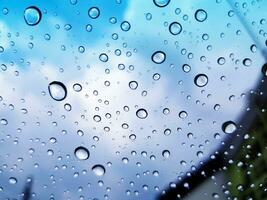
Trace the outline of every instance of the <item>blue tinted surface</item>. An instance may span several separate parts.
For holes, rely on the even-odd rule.
[[[222,146],[222,142],[232,131],[241,127],[233,124],[226,130],[222,130],[223,124],[230,121],[235,123],[247,109],[247,96],[258,83],[264,61],[261,50],[266,40],[266,16],[267,4],[262,1],[246,1],[247,5],[242,7],[243,1],[235,1],[233,6],[224,0],[189,0],[177,1],[171,0],[165,7],[163,0],[159,1],[160,7],[152,0],[134,0],[48,1],[28,1],[0,0],[0,123],[0,199],[11,198],[20,198],[27,177],[33,177],[33,199],[80,199],[153,199],[166,187],[180,176],[198,166],[200,161],[208,160],[213,153]],[[24,13],[29,6],[39,9],[33,13]],[[246,20],[246,28],[240,19]],[[255,37],[251,37],[248,28]]]

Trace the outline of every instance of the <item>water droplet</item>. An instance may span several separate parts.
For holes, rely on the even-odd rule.
[[[219,59],[218,57],[217,63],[220,65],[224,65],[226,61],[224,57],[220,57]]]
[[[85,51],[85,47],[84,46],[80,46],[79,45],[78,50],[80,53],[84,53]]]
[[[169,30],[172,35],[177,35],[181,33],[182,31],[182,27],[180,23],[176,22],[172,22],[169,26]]]
[[[104,166],[97,164],[99,165],[94,165],[92,168],[92,170],[95,174],[97,176],[103,176],[105,174],[105,170]]]
[[[171,0],[153,0],[154,4],[159,7],[164,7],[168,5],[170,1]]]
[[[130,161],[129,160],[127,157],[123,157],[122,160],[123,163],[126,164]]]
[[[208,77],[204,74],[198,74],[194,79],[195,86],[196,85],[199,87],[205,87],[203,86],[207,85],[208,81]]]
[[[159,73],[155,73],[154,75],[153,73],[153,80],[158,81],[160,78],[161,77]]]
[[[207,18],[207,14],[205,10],[201,9],[200,9],[196,11],[195,14],[195,19],[200,22],[202,22],[206,20]]]
[[[135,140],[136,139],[136,135],[135,134],[131,134],[129,137],[130,140]]]
[[[145,119],[148,115],[147,111],[144,109],[142,108],[136,111],[136,116],[141,119]]]
[[[164,62],[166,58],[166,54],[162,51],[157,51],[153,53],[151,58],[154,63],[159,64],[163,63]]]
[[[252,63],[251,59],[247,58],[246,57],[243,61],[243,65],[247,67],[249,67]]]
[[[61,101],[65,99],[67,95],[67,91],[66,86],[62,83],[58,81],[54,81],[50,83],[48,87],[49,93],[52,98],[57,101]]]
[[[236,131],[237,128],[235,123],[232,121],[228,121],[222,124],[222,130],[226,133],[230,134]]]
[[[164,135],[168,136],[169,135],[171,134],[171,130],[169,129],[165,129],[164,131]]]
[[[2,125],[7,125],[8,123],[9,122],[5,119],[1,119],[0,122]]]
[[[220,197],[218,193],[213,193],[212,196],[214,199],[219,199]]]
[[[139,84],[135,81],[130,81],[129,84],[130,89],[134,90],[137,89],[138,85]]]
[[[89,149],[87,149],[84,147],[80,146],[76,148],[74,152],[75,156],[80,160],[87,160],[89,158],[90,154],[88,150]]]
[[[100,122],[101,121],[101,117],[98,115],[94,115],[93,120],[97,122]]]
[[[100,61],[105,62],[109,61],[108,60],[108,55],[104,53],[100,54],[99,57]]]
[[[146,18],[149,22],[152,18],[152,14],[150,13],[146,13]]]
[[[184,64],[182,68],[185,73],[187,73],[191,71],[191,67],[187,64]]]
[[[170,156],[170,151],[169,150],[165,150],[162,152],[162,156],[165,158],[169,158]]]
[[[131,27],[130,23],[127,21],[123,21],[120,26],[123,31],[129,31]]]
[[[170,112],[169,108],[164,108],[163,110],[163,114],[166,115],[168,115]]]
[[[76,92],[80,92],[82,90],[82,86],[78,83],[75,83],[73,86],[73,90]]]
[[[93,28],[91,24],[87,24],[86,26],[86,30],[87,32],[91,32]]]
[[[31,26],[37,25],[40,21],[42,16],[41,12],[38,8],[34,6],[29,6],[31,7],[26,8],[24,12],[24,18],[26,23]]]
[[[16,184],[17,183],[17,179],[14,177],[10,177],[9,179],[9,183],[12,184]]]
[[[182,111],[179,113],[179,117],[182,119],[185,119],[187,116],[188,115],[186,111]]]
[[[265,63],[262,68],[262,72],[265,77],[267,77],[267,63]]]
[[[64,109],[67,111],[71,111],[72,107],[69,103],[67,103],[64,105]]]
[[[94,19],[98,18],[100,14],[100,10],[96,7],[92,7],[88,10],[88,14],[90,18]]]

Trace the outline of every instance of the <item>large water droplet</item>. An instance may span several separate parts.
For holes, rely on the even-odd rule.
[[[85,147],[79,146],[81,147],[77,147],[74,152],[75,156],[80,160],[87,160],[89,158],[90,154],[88,150],[88,149],[85,148]]]
[[[195,85],[197,85],[199,87],[205,87],[203,86],[207,85],[208,81],[208,77],[204,74],[199,74],[195,77],[194,81]]]
[[[267,63],[265,63],[262,67],[262,72],[265,77],[267,77]]]
[[[139,84],[135,81],[130,81],[129,84],[130,89],[134,90],[137,89],[138,85]]]
[[[58,81],[54,81],[50,83],[48,87],[49,93],[52,98],[57,101],[61,101],[65,99],[67,95],[67,91],[66,86],[62,83]]]
[[[31,7],[26,8],[24,12],[24,18],[26,23],[31,26],[37,25],[40,21],[42,16],[41,12],[38,8],[34,6],[29,6]]]
[[[147,111],[144,109],[142,108],[136,111],[136,116],[141,119],[145,119],[148,115]]]
[[[237,128],[235,123],[232,121],[228,121],[224,123],[223,122],[222,129],[225,133],[226,133],[230,134],[236,131]]]
[[[251,66],[252,62],[252,60],[248,58],[245,58],[243,61],[243,65],[247,67]]]
[[[163,63],[164,62],[166,58],[166,54],[162,51],[157,51],[153,53],[151,58],[154,63],[159,64]]]
[[[1,119],[0,122],[0,124],[5,125],[9,124],[7,123],[9,122],[5,119]]]
[[[88,10],[88,14],[90,18],[94,19],[98,18],[100,14],[100,10],[96,7],[92,7]]]
[[[105,170],[104,166],[100,165],[95,165],[92,167],[92,171],[94,172],[96,176],[103,176],[105,174]]]
[[[14,177],[10,177],[9,179],[9,183],[12,184],[16,184],[17,183],[17,179]]]
[[[162,152],[162,156],[165,158],[169,158],[170,156],[170,151],[169,150],[165,150]]]
[[[120,26],[123,31],[129,31],[131,27],[130,23],[127,21],[123,21]]]
[[[200,9],[196,11],[195,14],[195,19],[200,22],[202,22],[206,20],[207,18],[207,14],[205,10],[201,9]]]
[[[159,7],[164,7],[168,5],[170,1],[171,0],[153,0],[154,4]]]
[[[169,25],[169,30],[171,34],[176,35],[180,34],[182,32],[182,28],[181,24],[177,22],[174,22]]]

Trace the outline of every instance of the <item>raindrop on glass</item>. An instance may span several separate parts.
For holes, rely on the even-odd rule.
[[[105,170],[104,166],[100,165],[95,165],[92,167],[92,171],[94,172],[96,176],[103,176],[105,174]]]
[[[49,93],[52,98],[57,101],[61,101],[65,99],[67,95],[67,91],[66,87],[63,83],[56,81],[54,81],[50,83],[48,87]]]
[[[129,84],[130,89],[134,90],[137,89],[138,85],[139,84],[135,81],[130,81]]]
[[[199,74],[194,78],[194,82],[196,86],[201,87],[205,87],[203,86],[207,85],[208,81],[208,77],[204,74]]]
[[[159,7],[164,7],[168,5],[170,1],[171,0],[153,0],[154,4]]]
[[[195,14],[195,19],[200,22],[202,22],[206,20],[207,18],[207,14],[205,10],[201,9],[200,9],[196,11]]]
[[[92,7],[88,10],[88,14],[90,18],[94,19],[98,18],[100,14],[100,10],[96,7]]]
[[[262,68],[262,72],[265,77],[267,77],[267,63],[265,63]]]
[[[127,21],[123,21],[120,26],[123,31],[129,31],[131,27],[130,23]]]
[[[172,35],[177,35],[181,33],[182,31],[182,27],[180,23],[176,22],[172,22],[169,26],[169,30]]]
[[[74,152],[75,156],[80,160],[87,160],[89,158],[90,154],[88,150],[88,149],[85,148],[85,147],[79,146],[81,147],[77,147]]]
[[[142,108],[136,111],[136,116],[141,119],[145,119],[148,115],[147,111],[144,109]]]
[[[153,53],[151,58],[154,63],[159,64],[163,63],[164,62],[166,58],[166,54],[162,51],[157,51]]]
[[[165,158],[169,158],[170,156],[170,151],[169,150],[165,150],[162,152],[162,156]]]
[[[78,83],[75,83],[73,86],[73,90],[76,92],[80,92],[82,90],[82,86]]]
[[[31,26],[37,25],[40,21],[42,16],[41,11],[36,7],[32,6],[27,8],[26,8],[24,12],[24,18],[26,23]]]
[[[9,179],[9,183],[12,184],[16,184],[17,183],[17,179],[14,177],[10,177]]]
[[[223,132],[229,134],[230,134],[236,131],[237,128],[235,123],[232,121],[228,121],[224,123],[223,122],[222,128]]]

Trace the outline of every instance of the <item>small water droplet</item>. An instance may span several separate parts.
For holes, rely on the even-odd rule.
[[[100,54],[99,57],[100,61],[105,62],[109,61],[108,60],[108,55],[104,53]]]
[[[153,53],[151,58],[154,63],[159,64],[163,63],[164,62],[166,58],[166,54],[162,51],[157,51]]]
[[[187,116],[188,115],[186,111],[182,111],[179,113],[179,117],[182,119],[185,119]]]
[[[182,68],[185,73],[187,73],[191,71],[191,67],[187,64],[184,64]]]
[[[262,67],[262,72],[265,77],[267,77],[267,63],[265,63]]]
[[[147,111],[144,109],[142,108],[136,111],[136,116],[141,119],[145,119],[148,115]]]
[[[206,11],[202,9],[198,9],[195,13],[195,18],[198,22],[202,22],[206,20],[207,19],[207,15]]]
[[[88,14],[90,18],[94,19],[98,18],[100,14],[100,10],[96,7],[92,7],[88,10]]]
[[[97,176],[103,176],[105,174],[105,170],[104,166],[97,164],[99,165],[94,165],[92,168],[92,170],[95,174]]]
[[[136,135],[135,134],[131,134],[129,137],[130,140],[135,140],[136,139]]]
[[[73,90],[77,92],[80,92],[82,90],[82,86],[78,83],[75,83],[73,86]]]
[[[228,121],[224,123],[223,122],[222,129],[225,133],[226,133],[230,134],[236,131],[237,128],[235,123],[232,121]]]
[[[135,81],[130,81],[129,84],[130,89],[134,90],[137,89],[138,85],[139,84]]]
[[[12,184],[16,184],[17,183],[17,179],[14,177],[10,177],[9,179],[9,183]]]
[[[2,125],[7,125],[8,123],[9,122],[5,119],[1,119],[0,122]]]
[[[31,7],[26,8],[24,12],[24,18],[26,23],[31,26],[37,25],[40,21],[42,16],[41,12],[38,8],[34,6],[29,6]]]
[[[127,21],[123,21],[120,26],[123,31],[125,31],[125,32],[130,30],[131,26],[129,22]]]
[[[61,101],[65,99],[67,95],[67,91],[66,86],[62,83],[58,81],[54,81],[50,83],[48,87],[49,93],[52,98],[57,101]]]
[[[204,74],[198,74],[194,79],[195,86],[196,85],[199,87],[205,87],[203,86],[207,85],[208,81],[208,77]]]
[[[172,22],[169,26],[169,30],[172,35],[177,35],[181,33],[182,31],[182,27],[180,23],[176,22]]]
[[[169,150],[165,150],[162,152],[162,156],[165,158],[169,158],[170,156],[170,151]]]
[[[67,111],[71,111],[72,107],[69,103],[67,103],[64,105],[64,109]]]
[[[80,146],[76,148],[74,152],[75,156],[80,160],[87,160],[89,158],[90,154],[88,150],[89,149],[87,149],[84,147]]]
[[[168,5],[170,1],[171,0],[153,0],[154,4],[159,7],[164,7]]]

